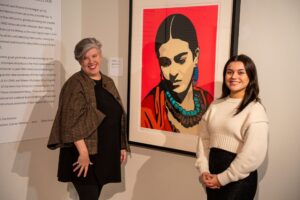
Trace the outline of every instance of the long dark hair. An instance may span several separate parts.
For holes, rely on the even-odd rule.
[[[231,62],[238,61],[242,62],[244,65],[246,72],[247,75],[249,79],[249,83],[247,87],[246,86],[245,94],[241,103],[237,109],[237,112],[234,114],[236,115],[243,111],[243,110],[247,105],[253,101],[259,102],[261,101],[259,97],[258,98],[259,92],[259,88],[257,72],[255,64],[250,57],[247,56],[243,54],[239,55],[236,55],[231,57],[226,63],[224,67],[223,74],[222,94],[220,98],[226,98],[229,94],[230,96],[230,91],[226,84],[225,80],[226,72],[227,68]]]
[[[193,58],[195,58],[197,52],[196,50],[198,47],[198,43],[196,31],[194,26],[190,20],[190,19],[185,16],[181,14],[172,14],[163,20],[158,29],[155,40],[155,51],[158,58],[159,58],[159,48],[164,44],[169,41],[171,37],[175,39],[180,39],[187,42],[191,51],[193,55]]]

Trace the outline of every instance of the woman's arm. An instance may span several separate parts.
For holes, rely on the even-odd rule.
[[[217,177],[221,185],[225,185],[231,182],[239,180],[247,177],[251,172],[256,170],[262,163],[265,157],[267,151],[268,141],[268,122],[258,122],[250,125],[246,131],[245,140],[242,150],[238,153],[236,157],[230,165],[228,169],[221,173],[217,175]]]
[[[74,143],[79,153],[78,161],[73,164],[74,168],[73,172],[77,171],[79,169],[77,176],[80,177],[83,172],[83,176],[86,177],[88,170],[89,165],[93,163],[90,162],[88,150],[86,145],[84,141],[84,139],[80,139],[82,140],[75,141]]]
[[[201,173],[209,172],[208,160],[209,150],[209,134],[207,128],[207,123],[205,118],[203,117],[200,123],[200,133],[198,142],[197,155],[197,159],[195,165],[198,170],[199,170],[201,176],[203,174]]]

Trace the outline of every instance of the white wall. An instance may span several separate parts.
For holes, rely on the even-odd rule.
[[[300,157],[298,153],[300,149],[300,128],[298,115],[300,111],[300,99],[298,75],[300,71],[300,62],[297,58],[300,51],[300,11],[300,0],[242,0],[239,46],[239,53],[244,53],[253,58],[257,65],[261,90],[261,96],[270,118],[270,142],[268,155],[263,165],[259,170],[259,188],[256,199],[263,200],[296,200],[300,199],[299,187],[300,183]],[[131,154],[124,169],[124,183],[110,184],[104,187],[101,200],[135,200],[186,199],[190,200],[204,199],[200,185],[197,179],[197,173],[193,166],[195,158],[188,156],[133,146]],[[122,57],[124,61],[124,77],[114,78],[126,106],[127,71],[128,19],[128,8],[129,0],[62,0],[62,41],[63,45],[62,54],[62,61],[66,74],[66,78],[80,68],[73,58],[73,49],[75,44],[81,37],[94,36],[102,41],[105,60],[111,57]],[[58,151],[49,151],[46,147],[47,138],[41,139],[4,144],[0,144],[0,158],[1,162],[0,177],[0,200],[30,200],[77,199],[74,189],[70,184],[58,183],[56,177]],[[105,65],[103,71],[107,72]]]
[[[299,81],[300,65],[299,55],[300,51],[300,1],[296,0],[242,0],[239,45],[239,52],[249,54],[256,63],[258,70],[261,93],[262,100],[267,109],[270,120],[270,128],[269,149],[268,156],[260,172],[260,188],[258,192],[259,199],[278,199],[293,200],[300,199],[300,175],[299,171],[300,167],[300,126],[299,122],[300,106],[300,85]]]
[[[66,184],[61,184],[56,181],[58,151],[50,151],[46,148],[47,138],[43,138],[41,139],[29,140],[25,141],[0,144],[0,198],[2,200],[57,200],[74,199],[75,195],[73,188]],[[62,0],[62,61],[63,67],[62,72],[65,72],[64,76],[68,77],[80,68],[73,58],[73,50],[75,43],[81,39],[81,22],[82,18],[81,11],[81,0]],[[40,130],[45,131],[49,132],[49,130]],[[0,133],[3,134],[10,134],[8,133]]]

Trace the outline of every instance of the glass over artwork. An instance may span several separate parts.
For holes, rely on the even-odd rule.
[[[197,135],[199,132],[199,123],[204,113],[213,99],[214,87],[215,57],[218,7],[214,5],[208,5],[206,6],[148,9],[144,9],[143,14],[142,82],[141,93],[141,106],[140,127],[178,133]]]

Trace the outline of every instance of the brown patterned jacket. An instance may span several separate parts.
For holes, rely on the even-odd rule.
[[[83,71],[79,71],[70,77],[63,86],[60,93],[58,109],[56,115],[49,138],[47,146],[50,149],[55,149],[61,147],[67,147],[73,145],[75,141],[82,139],[85,141],[90,155],[98,153],[97,146],[98,138],[97,129],[106,115],[97,109],[95,93],[94,90],[95,82],[86,75]],[[123,111],[121,122],[121,148],[129,151],[129,146],[127,141],[126,116],[118,91],[112,79],[102,74],[102,87],[112,94],[122,107]]]

